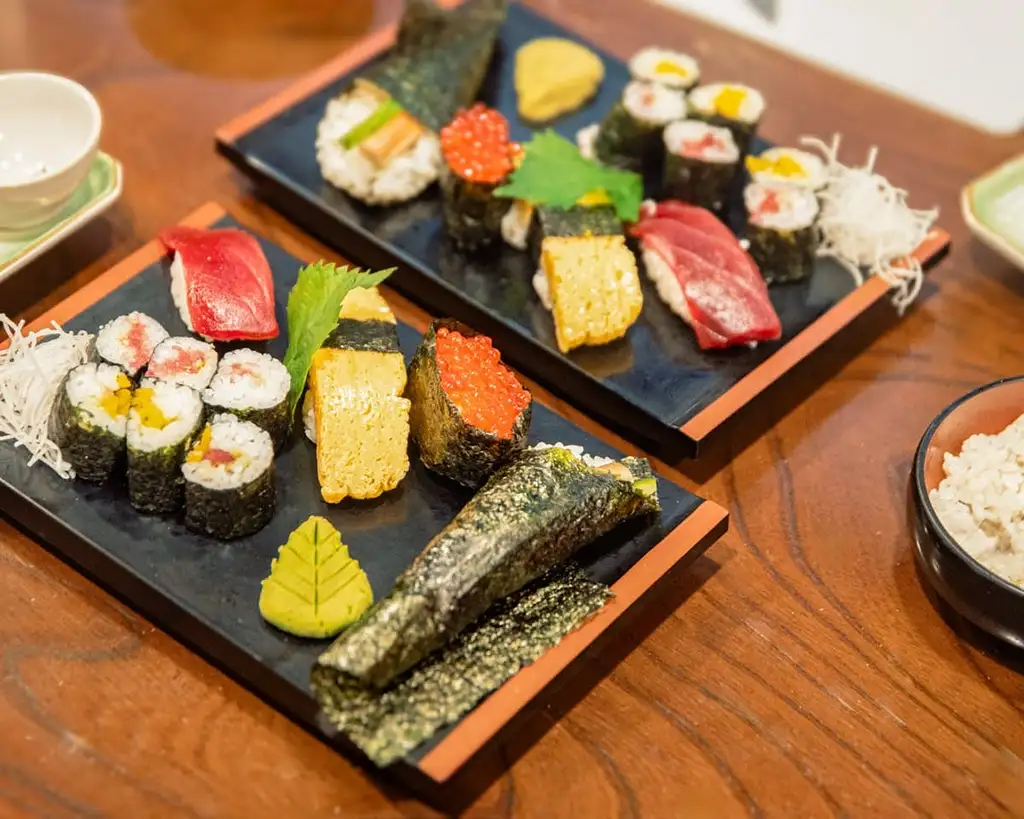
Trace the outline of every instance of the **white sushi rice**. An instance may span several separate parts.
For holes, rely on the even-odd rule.
[[[209,449],[223,450],[232,454],[235,459],[228,463],[220,463],[203,459],[184,462],[182,469],[185,480],[211,490],[237,489],[254,481],[264,474],[272,465],[274,453],[273,445],[269,434],[251,422],[239,420],[236,416],[227,413],[216,415],[209,425],[210,430]]]
[[[742,92],[743,98],[739,106],[737,121],[747,124],[752,124],[759,121],[765,110],[765,101],[763,95],[755,89],[744,85],[729,83],[717,83],[699,86],[691,91],[689,97],[690,106],[702,116],[711,117],[719,114],[718,103],[719,96],[724,92],[736,90]]]
[[[532,284],[544,308],[550,312],[554,307],[553,300],[551,296],[550,289],[546,275],[542,266],[537,269],[532,279]]]
[[[594,123],[581,128],[576,135],[576,143],[580,153],[584,158],[591,159],[595,159],[595,145],[600,129],[600,123]]]
[[[189,332],[195,332],[188,306],[186,285],[185,270],[180,252],[175,252],[170,267],[172,300]]]
[[[180,384],[201,391],[209,385],[217,369],[218,357],[215,349],[212,344],[190,337],[171,337],[163,341],[155,348],[146,371],[146,376],[176,384]]]
[[[167,330],[156,320],[141,312],[133,312],[114,319],[103,326],[99,331],[96,338],[96,350],[100,357],[106,361],[123,367],[132,377],[147,364],[155,348],[160,342],[169,337]],[[140,341],[137,350],[131,342],[132,334],[137,334]]]
[[[142,452],[152,452],[180,442],[196,427],[203,409],[202,401],[198,392],[187,386],[145,377],[134,395],[127,421],[127,444],[130,449]],[[163,428],[144,424],[139,400],[143,394],[141,390],[153,390],[152,401],[168,422]]]
[[[637,52],[630,60],[628,66],[632,77],[637,80],[658,83],[674,89],[688,90],[699,82],[700,70],[698,62],[692,57],[684,53],[658,47],[647,47]]]
[[[669,263],[658,252],[644,247],[641,252],[645,271],[648,278],[654,285],[659,297],[673,313],[681,318],[688,324],[692,324],[692,315],[687,304],[682,287]]]
[[[505,243],[518,250],[526,250],[534,210],[533,206],[523,200],[515,200],[512,205],[503,217],[501,223],[501,233]]]
[[[581,445],[567,445],[560,442],[554,444],[550,444],[543,442],[539,442],[529,448],[533,450],[560,449],[568,451],[575,457],[583,461],[588,467],[595,468],[605,466],[614,462],[614,459],[601,456],[595,456],[587,454]]]
[[[118,390],[123,388],[118,382],[118,376],[124,376],[123,371],[117,366],[107,363],[94,363],[90,362],[74,368],[69,374],[66,385],[67,396],[73,406],[87,415],[92,425],[121,438],[125,437],[128,412],[121,414],[110,414],[103,408],[102,403]]]
[[[443,162],[440,141],[435,134],[425,131],[407,151],[394,158],[384,168],[378,168],[358,146],[346,151],[341,141],[346,134],[373,114],[379,104],[374,98],[354,89],[328,102],[324,117],[318,125],[316,144],[317,161],[325,179],[352,196],[368,204],[385,205],[408,201],[420,193],[438,178]]]
[[[705,162],[727,164],[739,162],[739,151],[732,133],[729,129],[710,125],[700,120],[680,120],[671,123],[664,129],[663,138],[666,149],[674,155],[694,158]]]
[[[687,102],[685,92],[659,84],[634,80],[628,83],[623,92],[622,103],[629,114],[636,119],[654,126],[661,127],[675,120],[685,119],[687,112]]]
[[[758,227],[776,231],[792,231],[809,227],[818,218],[819,206],[817,198],[811,190],[784,185],[753,182],[744,188],[744,199],[750,223]],[[765,211],[760,210],[768,196],[773,196],[778,205],[778,209]]]
[[[290,376],[283,363],[271,356],[251,349],[238,349],[224,355],[210,384],[203,394],[203,400],[210,405],[239,411],[253,409],[268,409],[276,406],[286,399],[291,383]]]
[[[303,399],[302,413],[304,432],[308,440],[315,444],[317,443],[316,418],[315,404],[312,391],[308,388]]]
[[[946,453],[943,460],[944,480],[929,493],[929,499],[944,528],[969,555],[994,573],[1019,586],[1024,586],[1024,414],[997,435],[976,434],[964,441],[960,454]]]
[[[754,181],[778,184],[784,184],[816,191],[824,186],[827,180],[827,172],[824,161],[819,157],[808,152],[793,148],[778,147],[765,150],[758,158],[773,163],[785,158],[790,160],[794,163],[803,171],[803,175],[785,176],[779,174],[770,169],[752,172],[751,176]]]

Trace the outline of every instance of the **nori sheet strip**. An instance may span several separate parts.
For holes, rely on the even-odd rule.
[[[212,490],[190,481],[185,481],[185,522],[187,527],[196,532],[221,540],[229,540],[253,534],[267,525],[273,516],[276,504],[274,466],[273,462],[265,472],[249,483],[235,489]]]
[[[320,658],[321,663],[353,676],[365,684],[382,687],[456,636],[494,602],[514,592],[627,519],[657,511],[656,483],[646,459],[624,458],[617,467],[634,480],[620,480],[608,472],[592,469],[563,448],[522,451],[497,470],[487,483],[398,578],[392,592],[373,606],[359,623],[343,634]]]
[[[533,257],[539,260],[543,239],[558,236],[589,236],[624,235],[623,225],[612,206],[576,206],[568,210],[545,205],[535,207],[528,238],[528,246]]]
[[[331,333],[322,346],[326,348],[387,353],[401,353],[396,323],[380,320],[362,320],[345,318],[339,320],[337,327]]]
[[[446,232],[459,248],[469,251],[484,248],[499,239],[502,219],[514,200],[494,196],[493,192],[501,183],[487,184],[466,180],[446,167],[442,170],[440,181],[442,196],[442,215]]]
[[[48,423],[50,436],[58,446],[64,459],[74,468],[77,479],[93,483],[105,483],[123,462],[126,448],[125,439],[93,424],[89,415],[72,404],[67,394],[68,373],[60,386],[59,397],[54,403]]]
[[[411,401],[410,432],[419,447],[421,460],[432,471],[473,488],[480,486],[503,461],[525,447],[532,414],[532,401],[520,414],[516,420],[511,438],[502,439],[491,433],[479,429],[466,422],[441,385],[440,375],[436,360],[436,332],[441,326],[467,337],[480,335],[474,330],[454,320],[438,320],[431,323],[409,367],[406,395]]]
[[[446,13],[424,0],[407,0],[396,46],[389,55],[360,76],[386,91],[425,127],[437,133],[458,111],[472,103],[478,95],[492,57],[498,32],[507,12],[507,0],[471,0]]]
[[[805,278],[813,271],[818,243],[818,233],[815,225],[790,231],[770,229],[748,224],[746,234],[750,244],[749,252],[767,282],[784,282],[797,281]]]
[[[577,566],[571,564],[554,568],[533,584],[495,604],[447,647],[431,655],[385,690],[369,689],[329,666],[315,666],[312,675],[312,687],[326,717],[376,764],[383,767],[407,755],[436,732],[469,712],[480,700],[509,680],[520,668],[535,661],[598,611],[612,595],[606,586],[589,579]]]
[[[287,395],[284,400],[269,408],[259,408],[235,409],[221,406],[211,403],[206,403],[208,414],[229,413],[244,421],[249,421],[267,432],[271,437],[275,452],[279,451],[287,439],[289,431],[289,405]]]
[[[668,151],[665,158],[663,182],[663,196],[667,199],[677,199],[702,207],[715,213],[722,214],[728,204],[733,183],[739,168],[739,163],[708,162],[692,157],[680,156]]]
[[[203,412],[199,413],[195,425],[181,440],[154,451],[136,450],[128,446],[127,471],[129,501],[138,512],[153,514],[166,514],[178,511],[184,503],[184,479],[181,467],[187,453],[203,425]]]

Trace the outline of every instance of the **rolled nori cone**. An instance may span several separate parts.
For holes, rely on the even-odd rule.
[[[432,322],[409,367],[406,395],[411,401],[410,424],[411,435],[418,444],[421,460],[432,471],[473,488],[479,487],[504,460],[525,447],[532,414],[532,400],[518,415],[510,438],[503,438],[468,424],[443,388],[436,358],[436,331],[442,327],[455,331],[466,337],[473,337],[480,334],[459,322],[445,319]]]
[[[395,588],[320,657],[319,664],[337,670],[367,686],[383,687],[454,637],[492,605],[571,557],[577,550],[628,519],[659,510],[655,480],[646,459],[627,458],[595,469],[564,447],[523,450],[502,467],[398,578]]]

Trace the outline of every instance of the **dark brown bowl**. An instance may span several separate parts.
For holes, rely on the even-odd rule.
[[[988,570],[962,549],[941,524],[928,498],[928,492],[939,485],[943,477],[942,460],[946,452],[958,453],[967,438],[976,433],[997,434],[1024,413],[1024,376],[1000,380],[978,388],[955,401],[936,417],[926,430],[917,449],[911,475],[911,513],[915,537],[915,555],[919,569],[938,595],[958,613],[983,630],[1018,647],[1024,648],[1024,590]]]

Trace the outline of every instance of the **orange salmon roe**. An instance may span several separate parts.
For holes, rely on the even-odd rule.
[[[503,439],[511,438],[516,420],[530,403],[531,397],[512,372],[501,361],[500,352],[494,348],[491,339],[485,336],[467,337],[456,331],[441,327],[436,334],[436,357],[442,387],[465,421],[475,427]]]
[[[499,112],[479,103],[467,110],[460,112],[450,124],[441,129],[440,135],[445,161],[452,171],[467,180],[491,184],[499,182],[513,170],[514,145],[509,141],[509,127],[507,119]]]

